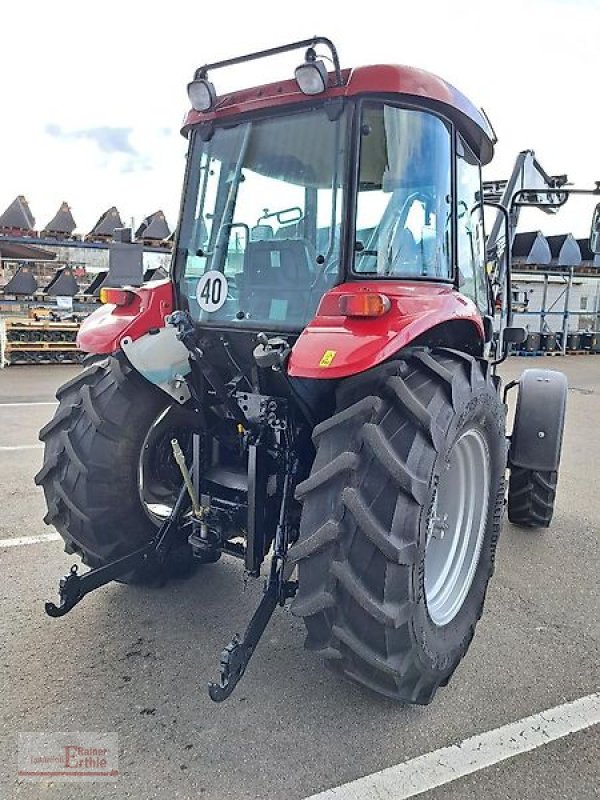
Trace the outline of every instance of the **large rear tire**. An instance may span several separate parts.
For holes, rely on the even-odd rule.
[[[428,704],[440,685],[445,685],[468,649],[482,611],[488,582],[493,572],[495,552],[503,515],[506,456],[505,413],[486,362],[451,350],[413,350],[393,361],[340,383],[336,414],[316,427],[313,435],[317,450],[311,475],[297,487],[297,495],[303,502],[299,541],[289,551],[299,570],[299,591],[291,610],[304,619],[307,629],[306,647],[319,652],[336,672],[378,692],[403,702]]]
[[[78,553],[87,566],[97,567],[143,546],[156,532],[160,519],[152,515],[143,501],[140,485],[140,460],[152,426],[169,406],[168,398],[142,378],[122,357],[109,356],[90,365],[57,391],[58,408],[53,418],[39,433],[45,445],[43,466],[34,480],[43,487],[47,506],[46,523],[54,526],[64,540],[66,553]],[[171,574],[188,575],[195,563],[187,542],[174,550],[166,568]],[[146,571],[138,571],[124,578],[125,582],[136,582],[152,576]]]

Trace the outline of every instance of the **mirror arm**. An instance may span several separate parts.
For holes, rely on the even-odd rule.
[[[511,288],[512,274],[512,251],[511,228],[511,216],[510,211],[500,204],[484,199],[481,204],[492,207],[501,213],[503,217],[505,238],[505,246],[503,256],[505,266],[503,270],[498,266],[497,275],[500,279],[499,283],[502,294],[502,307],[500,317],[500,324],[497,354],[498,358],[492,362],[494,368],[508,357],[508,349],[507,344],[504,340],[502,322],[503,312],[505,312],[506,323],[504,327],[511,327],[513,317]]]
[[[600,202],[595,207],[592,219],[589,241],[589,247],[594,256],[600,255]]]

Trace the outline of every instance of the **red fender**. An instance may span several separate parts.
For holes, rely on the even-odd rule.
[[[103,305],[86,318],[81,325],[77,338],[77,347],[85,353],[100,354],[111,353],[119,349],[121,340],[126,336],[136,340],[153,328],[160,328],[165,326],[165,317],[174,311],[174,287],[169,279],[158,281],[151,281],[138,288],[127,287],[135,296],[127,306],[118,306],[111,304]]]
[[[472,324],[479,339],[484,340],[483,323],[477,305],[450,286],[418,282],[378,281],[341,284],[330,290],[322,299],[315,317],[307,326],[294,345],[288,364],[288,374],[293,377],[312,378],[341,378],[362,372],[384,361],[435,326],[445,322],[463,320]],[[388,297],[391,303],[390,310],[378,317],[353,318],[341,316],[324,316],[321,309],[337,307],[336,296],[359,292],[379,293]]]

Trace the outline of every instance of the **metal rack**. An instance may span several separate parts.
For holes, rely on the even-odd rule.
[[[531,334],[527,349],[518,352],[522,354],[533,354],[558,353],[565,355],[570,352],[593,353],[600,354],[600,277],[597,270],[582,271],[572,266],[564,269],[539,269],[515,272],[513,276],[514,284],[518,286],[519,282],[527,283],[534,276],[541,280],[541,296],[538,308],[532,309],[527,305],[523,308],[514,308],[515,318],[526,317],[526,325]],[[592,291],[593,301],[591,308],[572,308],[575,282],[579,280],[595,284]],[[550,298],[551,278],[560,279],[558,294]],[[581,317],[586,319],[587,325],[581,326]],[[536,347],[536,337],[539,337],[539,343]],[[576,325],[571,324],[575,318]]]
[[[80,363],[84,354],[77,349],[76,338],[80,323],[64,321],[58,322],[43,320],[9,319],[0,320],[0,367],[16,364],[49,363]]]

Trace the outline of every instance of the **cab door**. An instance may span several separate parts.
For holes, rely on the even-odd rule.
[[[457,157],[456,180],[457,189],[456,218],[458,285],[460,292],[474,301],[483,315],[488,314],[490,310],[489,282],[487,277],[486,268],[481,175],[481,168],[477,159],[461,136],[457,134]]]

